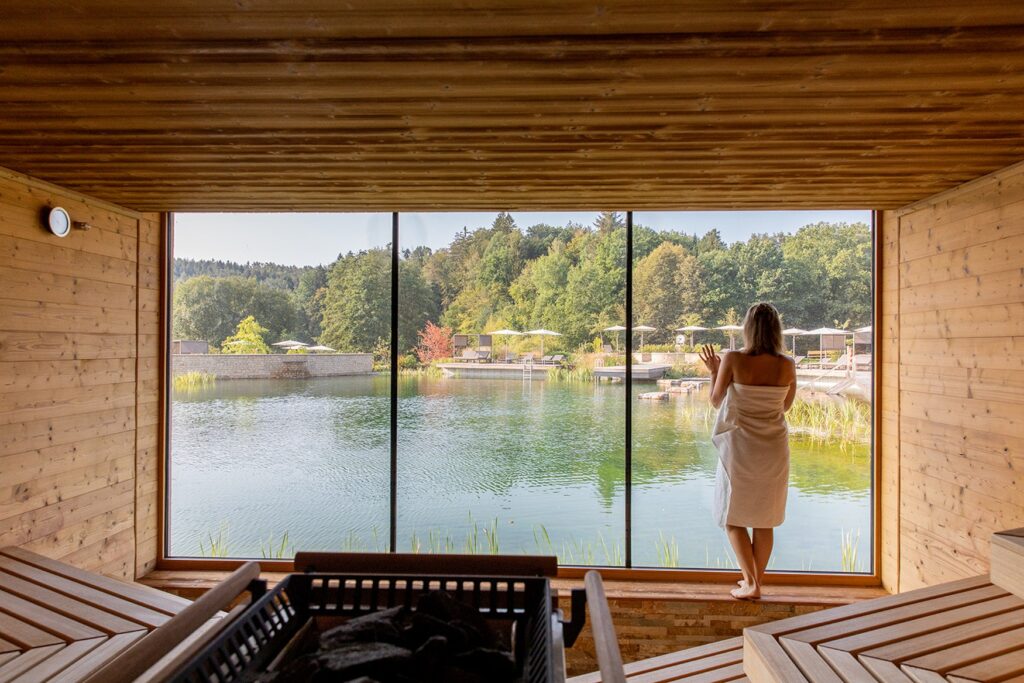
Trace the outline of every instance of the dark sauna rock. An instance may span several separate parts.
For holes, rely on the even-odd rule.
[[[436,635],[427,639],[413,654],[413,658],[415,665],[415,669],[418,679],[426,681],[439,681],[444,680],[442,676],[445,665],[449,658],[449,647],[448,640],[443,636]]]
[[[458,600],[446,591],[433,591],[422,596],[416,604],[416,613],[430,616],[461,630],[468,635],[470,647],[483,646],[492,648],[495,644],[495,638],[492,631],[477,609]]]
[[[409,611],[403,606],[367,614],[350,620],[343,624],[322,633],[320,637],[320,645],[321,649],[329,650],[353,642],[382,642],[396,645],[401,643],[403,637],[399,626],[407,619]]]
[[[516,674],[516,667],[513,659],[508,652],[489,648],[478,648],[456,655],[452,660],[455,666],[466,671],[479,674],[492,683],[504,683],[514,681]]]
[[[469,633],[458,625],[447,622],[426,614],[417,613],[412,614],[409,625],[404,629],[403,636],[404,644],[411,649],[415,649],[433,637],[444,637],[449,651],[456,653],[464,651],[474,646],[474,641],[480,638]]]
[[[321,668],[314,681],[346,681],[363,676],[369,676],[377,679],[394,677],[407,672],[412,661],[412,654],[409,650],[387,643],[353,642],[329,651],[322,651],[316,659]]]

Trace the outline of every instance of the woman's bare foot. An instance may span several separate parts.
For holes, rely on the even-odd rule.
[[[750,586],[744,581],[742,581],[740,586],[730,592],[733,597],[740,600],[755,600],[759,599],[761,595],[759,586]]]

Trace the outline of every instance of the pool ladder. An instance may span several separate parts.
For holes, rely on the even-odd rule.
[[[523,381],[532,381],[533,363],[532,364],[532,358],[524,362],[523,369]]]

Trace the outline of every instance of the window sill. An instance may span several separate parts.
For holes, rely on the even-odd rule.
[[[710,602],[735,601],[729,593],[733,585],[719,582],[673,581],[634,581],[606,579],[604,584],[607,597],[612,600],[631,601],[657,601]],[[773,604],[824,606],[838,606],[889,595],[883,588],[874,586],[802,585],[773,584],[765,586],[760,604]],[[139,579],[140,583],[184,597],[193,599],[204,593],[229,574],[226,570],[204,570],[158,569]],[[571,589],[582,587],[583,578],[558,578],[552,580],[552,587],[559,597],[567,598]],[[261,575],[272,585],[284,577],[285,572],[265,572]]]

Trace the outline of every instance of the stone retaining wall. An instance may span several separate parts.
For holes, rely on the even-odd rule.
[[[273,354],[263,355],[197,354],[171,355],[172,375],[194,372],[208,373],[223,379],[310,378],[370,374],[372,370],[372,353],[343,353],[339,354]]]

